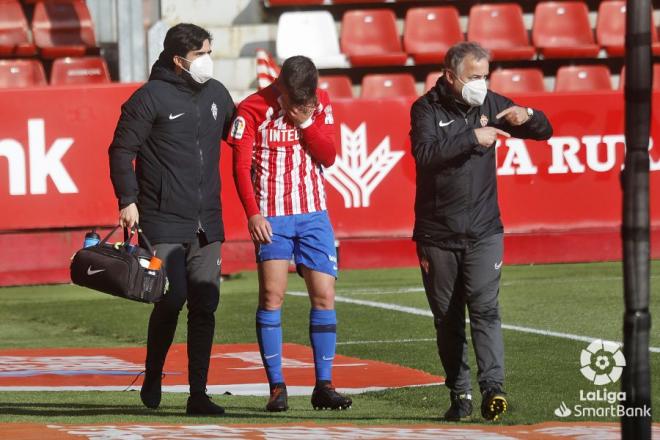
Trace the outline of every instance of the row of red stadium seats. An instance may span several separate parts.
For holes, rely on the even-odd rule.
[[[100,57],[85,57],[75,58],[68,57],[56,59],[53,63],[50,78],[50,85],[73,85],[110,83],[110,75],[105,60]],[[46,76],[43,66],[38,60],[30,59],[8,59],[0,61],[0,88],[47,86]]]
[[[417,2],[420,0],[264,0],[264,3],[268,6],[304,6],[327,5],[331,4],[336,5],[360,4],[373,3],[371,4],[380,3],[396,3]]]
[[[587,5],[582,1],[540,2],[536,5],[531,33],[531,41],[524,23],[521,5],[513,3],[477,4],[470,9],[466,37],[461,30],[458,10],[452,6],[415,7],[407,11],[402,39],[398,32],[395,14],[391,9],[350,10],[343,15],[339,38],[331,15],[328,11],[288,12],[281,15],[278,30],[278,56],[281,60],[293,53],[303,53],[311,50],[314,60],[339,56],[339,46],[333,54],[336,41],[340,39],[341,51],[354,66],[389,65],[404,65],[410,55],[417,64],[442,62],[446,51],[454,44],[465,39],[478,42],[492,52],[493,60],[529,60],[538,55],[544,58],[596,58],[603,47],[609,56],[622,56],[625,49],[625,0],[611,0],[600,3],[595,33],[590,26]],[[654,25],[652,30],[653,52],[660,55],[657,31]],[[304,39],[299,38],[301,26],[313,32]],[[310,41],[314,41],[317,49],[309,49]]]
[[[20,0],[23,4],[27,4],[46,3],[71,3],[80,1],[82,0]]]
[[[31,25],[29,25],[21,3],[16,0],[1,0],[0,5],[0,57],[16,56],[23,57],[39,54],[42,58],[51,59],[68,56],[81,56],[97,52],[94,28],[89,11],[85,2],[81,0],[75,0],[51,2],[45,1],[35,2]]]
[[[560,68],[557,73],[554,92],[574,92],[612,90],[612,83],[609,69],[601,64],[591,66],[565,66]],[[522,68],[520,69],[498,69],[493,71],[490,76],[490,89],[501,94],[539,93],[546,92],[542,70],[531,68]],[[361,98],[415,97],[418,95],[414,77],[409,74],[368,74],[362,79]],[[324,89],[334,98],[353,98],[353,92],[350,79],[346,76],[341,75],[321,76],[319,86]],[[425,84],[425,90],[429,90],[436,82],[441,72],[433,72],[428,75]],[[653,89],[660,90],[660,64],[655,64]],[[619,89],[623,88],[622,78],[619,82]]]

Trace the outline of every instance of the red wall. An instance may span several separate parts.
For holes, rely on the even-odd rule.
[[[0,210],[0,285],[67,281],[68,258],[81,245],[85,227],[112,224],[117,220],[117,208],[109,178],[107,151],[122,104],[137,85],[113,85],[82,88],[69,87],[0,91]],[[499,195],[506,232],[506,262],[511,263],[607,260],[620,258],[619,228],[621,203],[619,177],[624,155],[623,130],[623,96],[618,92],[592,94],[540,94],[516,98],[520,104],[542,109],[553,123],[554,135],[547,143],[509,139],[497,148]],[[408,137],[410,100],[344,100],[334,102],[338,156],[337,164],[326,171],[329,210],[340,244],[340,266],[346,268],[414,266],[414,248],[409,238],[412,231],[415,171]],[[230,272],[254,267],[251,243],[247,239],[244,216],[231,180],[230,149],[224,144],[221,171],[224,177],[223,200],[227,240],[224,250],[224,270]],[[660,147],[652,149],[651,191],[657,187],[660,176]],[[659,205],[652,200],[652,225],[660,230]],[[660,141],[660,121],[653,119],[652,137]]]

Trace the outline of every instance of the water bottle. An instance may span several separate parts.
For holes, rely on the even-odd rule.
[[[94,228],[93,230],[85,234],[84,243],[83,247],[85,248],[90,247],[96,245],[100,242],[100,237],[96,232]]]

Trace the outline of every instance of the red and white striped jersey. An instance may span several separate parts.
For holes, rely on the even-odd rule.
[[[324,186],[323,166],[331,166],[335,159],[334,136],[334,124],[332,110],[327,93],[322,90],[317,90],[318,105],[310,121],[299,127],[293,125],[280,105],[280,93],[274,84],[248,97],[239,105],[228,141],[233,148],[234,177],[238,193],[248,218],[258,213],[267,216],[277,216],[299,214],[325,210],[326,206]]]

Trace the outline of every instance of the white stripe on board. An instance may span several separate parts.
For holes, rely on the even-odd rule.
[[[349,298],[342,296],[336,296],[335,299],[336,302],[353,304],[413,314],[414,315],[431,317],[433,316],[430,310],[387,303]],[[502,324],[503,329],[516,331],[524,333],[535,334],[545,336],[549,336],[578,341],[590,342],[603,338],[598,338],[567,333],[551,331],[515,325]],[[287,294],[294,296],[302,296],[307,297],[309,293],[298,291],[287,292]],[[660,347],[649,347],[649,352],[660,353]],[[614,341],[609,341],[619,344],[623,343]]]

